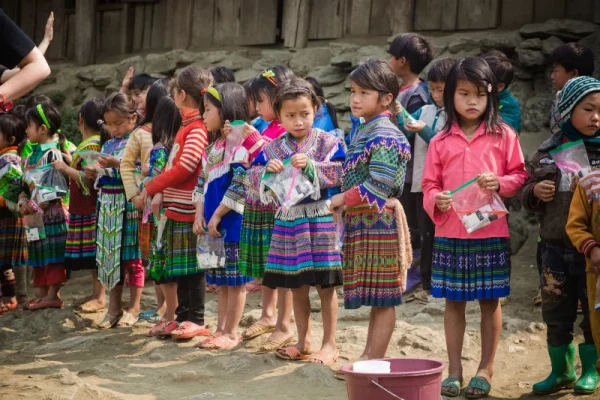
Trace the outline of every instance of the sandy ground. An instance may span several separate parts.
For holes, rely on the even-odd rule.
[[[144,337],[149,325],[140,323],[132,329],[95,330],[92,325],[102,320],[102,315],[77,315],[70,304],[88,294],[92,279],[80,275],[68,283],[63,291],[67,306],[64,310],[24,311],[12,312],[0,318],[0,399],[140,399],[177,399],[181,400],[220,399],[346,399],[345,383],[334,378],[332,369],[324,366],[284,362],[274,356],[253,354],[264,338],[247,342],[234,351],[222,352],[206,352],[193,347],[197,339],[187,343]],[[537,290],[534,235],[513,261],[512,295],[504,309],[504,327],[498,353],[492,398],[504,399],[532,398],[541,399],[571,399],[576,397],[567,392],[543,397],[530,394],[531,384],[545,376],[550,368],[545,346],[545,328],[541,321],[540,309],[533,306],[531,300]],[[397,308],[397,324],[388,355],[394,357],[425,357],[446,360],[443,330],[443,302],[435,300],[427,305],[410,303]],[[367,334],[368,308],[348,312],[340,308],[337,338],[342,357],[333,368],[337,368],[360,355]],[[468,306],[468,325],[463,356],[466,378],[475,373],[480,350],[478,328],[480,318],[476,303]],[[244,324],[248,325],[260,313],[258,292],[248,296]],[[207,323],[215,324],[216,299],[214,294],[209,294],[207,300]],[[142,302],[145,310],[153,306],[153,288],[147,284]],[[313,312],[315,341],[319,343],[322,332],[319,312]],[[313,301],[313,310],[319,310],[318,301]]]

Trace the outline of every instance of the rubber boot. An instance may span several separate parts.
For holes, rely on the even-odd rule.
[[[589,345],[583,343],[579,345],[579,351],[582,367],[582,374],[575,384],[574,392],[578,394],[591,394],[595,393],[598,385],[599,376],[596,370],[596,365],[598,358],[597,350],[594,344]]]
[[[575,347],[572,342],[567,345],[556,347],[548,345],[548,352],[550,357],[552,370],[551,374],[544,380],[534,384],[532,389],[535,394],[544,395],[554,393],[566,388],[573,388],[576,380],[576,374],[574,369],[575,361]]]

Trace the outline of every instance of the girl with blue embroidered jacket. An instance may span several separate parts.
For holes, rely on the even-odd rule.
[[[236,347],[242,339],[238,336],[237,330],[245,304],[246,293],[245,284],[252,279],[240,274],[238,266],[238,257],[241,225],[245,201],[244,188],[233,176],[242,174],[247,167],[248,157],[248,150],[240,145],[232,147],[226,138],[231,132],[230,120],[248,120],[247,100],[244,88],[236,83],[223,83],[207,89],[204,95],[204,121],[209,131],[217,134],[216,139],[206,148],[202,161],[203,165],[194,196],[196,203],[196,219],[194,225],[194,233],[201,235],[210,235],[216,238],[223,237],[226,255],[224,267],[207,270],[206,278],[207,284],[215,284],[220,287],[217,328],[215,332],[198,344],[198,347],[213,350],[226,350]]]

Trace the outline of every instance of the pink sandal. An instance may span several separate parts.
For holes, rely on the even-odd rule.
[[[207,336],[211,334],[210,330],[189,321],[183,321],[171,334],[171,336],[176,339],[190,339],[196,336]]]
[[[161,336],[162,333],[167,325],[167,321],[165,318],[161,318],[158,323],[154,325],[151,329],[145,336],[150,337]]]
[[[308,361],[312,354],[306,354],[301,352],[294,346],[289,346],[278,349],[274,354],[279,358],[288,361]]]
[[[29,311],[34,311],[43,309],[52,308],[56,308],[60,309],[64,307],[64,303],[61,299],[51,300],[47,300],[44,298],[29,307]]]
[[[238,346],[242,341],[241,337],[236,341],[229,338],[223,335],[213,338],[202,346],[203,349],[208,350],[230,350]]]

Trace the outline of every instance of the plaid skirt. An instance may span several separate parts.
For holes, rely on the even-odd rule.
[[[242,222],[242,226],[240,234],[239,253],[239,268],[240,274],[256,278],[263,278],[267,262],[267,258],[269,251],[275,219],[276,206],[272,204],[264,205],[258,200],[253,200],[249,199],[245,207]]]
[[[508,238],[466,239],[458,239],[439,237],[434,238],[431,293],[435,298],[445,298],[449,300],[464,301],[495,299],[508,296],[510,292],[510,259]]]
[[[141,254],[141,258],[145,261],[150,259],[151,247],[152,239],[152,235],[154,228],[154,224],[150,221],[146,223],[142,222],[143,214],[144,213],[140,212],[140,216],[138,229],[139,243]]]
[[[17,266],[26,265],[27,261],[27,244],[23,222],[21,218],[13,217],[15,218],[8,217],[6,218],[0,218],[0,265],[8,265]]]
[[[62,205],[54,204],[44,211],[43,219],[44,223],[45,238],[27,243],[28,253],[27,265],[34,267],[44,267],[50,265],[63,265],[65,258],[65,252],[67,231],[66,214]]]
[[[69,270],[77,271],[80,270],[96,270],[96,213],[87,215],[75,215],[71,214],[68,223],[68,228],[66,240],[65,259],[65,267]]]
[[[160,275],[170,278],[174,277],[192,275],[202,271],[198,265],[196,249],[197,237],[193,232],[193,222],[182,222],[168,219],[166,225],[163,236],[166,247],[163,251],[165,259],[162,267],[165,270]]]
[[[206,269],[206,284],[214,284],[218,286],[242,286],[254,279],[251,277],[241,275],[238,266],[239,243],[224,243],[225,249],[225,266],[222,268]]]

